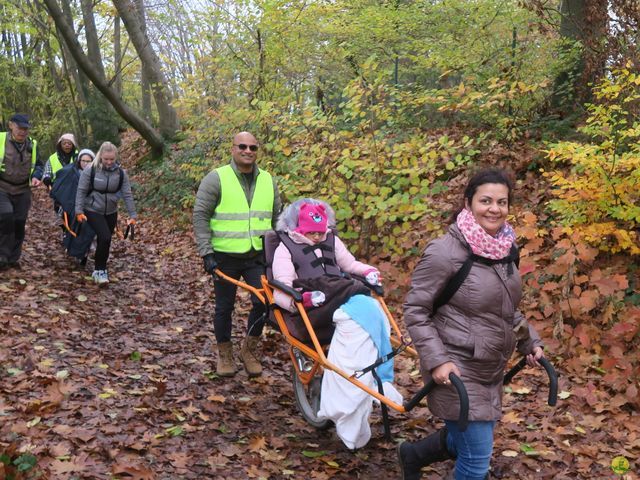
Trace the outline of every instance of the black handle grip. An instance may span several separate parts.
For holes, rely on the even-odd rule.
[[[301,292],[281,282],[274,280],[269,280],[268,283],[271,287],[279,290],[289,295],[297,302],[302,302],[303,298]]]
[[[544,368],[549,378],[549,385],[548,406],[554,406],[557,404],[558,382],[558,377],[557,373],[552,365],[545,357],[541,357],[538,361]],[[514,376],[522,370],[526,365],[526,357],[524,357],[515,365],[510,369],[504,377],[503,384],[506,385],[510,383]]]
[[[463,382],[458,376],[453,373],[450,373],[449,378],[452,384],[457,391],[459,397],[460,409],[458,423],[458,427],[461,432],[465,431],[468,425],[469,400],[467,392]],[[430,393],[437,385],[435,381],[432,378],[428,383],[409,400],[403,404],[405,411],[409,411],[416,407],[424,397]]]
[[[524,357],[506,373],[503,380],[503,385],[507,385],[512,381],[513,377],[519,373],[524,367],[526,364],[526,357]]]

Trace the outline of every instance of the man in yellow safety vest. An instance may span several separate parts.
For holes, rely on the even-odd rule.
[[[249,132],[241,132],[234,136],[231,151],[232,159],[229,164],[215,169],[205,176],[201,182],[196,197],[193,214],[194,229],[198,252],[203,259],[205,271],[210,274],[216,269],[235,279],[243,278],[250,285],[260,288],[260,278],[264,271],[262,260],[262,242],[260,237],[272,229],[276,222],[281,206],[276,180],[267,172],[257,167],[256,162],[258,155],[259,145],[255,137]],[[233,376],[236,372],[231,341],[232,321],[237,286],[215,277],[214,282],[215,299],[214,330],[217,344],[218,356],[216,372],[220,376]],[[243,341],[240,356],[249,376],[261,376],[262,368],[257,352],[257,348],[264,323],[265,309],[263,304],[252,295],[252,309],[249,315],[247,335]]]

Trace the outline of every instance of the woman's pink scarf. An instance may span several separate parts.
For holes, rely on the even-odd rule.
[[[499,260],[509,255],[511,247],[515,240],[515,233],[512,227],[506,221],[495,237],[486,232],[477,222],[471,211],[465,208],[457,216],[456,223],[464,237],[470,246],[473,253],[482,257],[495,260]]]

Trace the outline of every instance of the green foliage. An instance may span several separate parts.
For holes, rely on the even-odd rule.
[[[33,468],[37,463],[37,457],[31,454],[23,454],[15,458],[12,463],[17,467],[18,472],[25,472]]]
[[[467,136],[429,135],[406,118],[424,99],[424,93],[404,92],[386,82],[382,74],[368,83],[356,78],[343,90],[339,114],[326,114],[316,107],[306,108],[300,112],[288,111],[269,101],[253,101],[251,110],[235,108],[208,111],[194,123],[201,126],[180,144],[182,148],[173,158],[180,171],[196,185],[210,169],[228,162],[231,139],[234,133],[246,129],[256,132],[262,143],[259,164],[277,176],[282,194],[287,203],[306,195],[329,201],[336,211],[339,228],[344,239],[359,240],[349,243],[356,252],[367,255],[375,251],[382,255],[403,254],[407,248],[400,243],[404,233],[419,219],[432,218],[429,229],[439,230],[440,223],[430,201],[432,197],[446,189],[446,180],[473,161],[481,146],[482,136],[479,140]],[[373,78],[378,66],[373,62],[366,66],[365,75]],[[183,199],[183,206],[191,206],[192,202]]]
[[[92,134],[93,142],[97,146],[106,141],[112,142],[116,145],[120,145],[119,130],[122,121],[115,111],[102,95],[96,89],[92,88],[87,104],[82,113],[83,116],[93,128]]]
[[[555,197],[549,205],[568,232],[579,231],[588,242],[602,250],[611,252],[626,251],[633,254],[640,254],[640,248],[636,231],[640,225],[640,121],[638,106],[640,102],[640,76],[627,68],[614,71],[611,76],[593,89],[597,102],[588,106],[589,116],[584,126],[579,129],[591,139],[590,143],[562,142],[550,146],[548,157],[558,168],[545,173],[554,188],[553,193]],[[560,167],[571,166],[568,171]]]

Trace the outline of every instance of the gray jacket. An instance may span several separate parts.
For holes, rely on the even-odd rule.
[[[119,169],[122,167],[116,167],[109,169],[102,169],[96,168],[93,187],[90,185],[91,181],[91,167],[88,167],[83,170],[79,180],[76,196],[75,205],[76,214],[84,213],[86,211],[93,212],[105,215],[116,213],[118,200],[122,197],[130,218],[137,218],[135,206],[128,175],[123,168],[123,179],[121,189],[118,190],[120,176]]]
[[[201,257],[214,252],[211,243],[212,232],[210,228],[210,221],[220,200],[221,186],[219,175],[216,170],[213,170],[202,179],[196,197],[193,212],[193,224],[196,243],[198,253]],[[255,190],[256,180],[260,170],[255,166],[250,176],[252,181],[248,182],[246,176],[239,172],[233,159],[230,163],[239,180],[245,194],[248,204],[250,205]],[[274,200],[272,222],[272,226],[276,225],[277,220],[282,205],[275,178],[273,178]],[[254,256],[257,252],[251,251],[246,254],[238,255],[239,256]]]
[[[432,315],[433,304],[449,280],[460,268],[470,253],[468,245],[455,223],[445,235],[429,243],[413,274],[411,287],[404,304],[404,320],[419,355],[421,368],[425,382],[431,379],[430,372],[439,365],[451,361],[459,368],[469,396],[469,419],[476,421],[497,420],[501,417],[504,369],[516,346],[521,354],[529,354],[535,346],[542,346],[538,335],[517,308],[521,298],[521,280],[515,265],[512,274],[508,274],[506,266],[501,264],[491,266],[475,262],[468,276],[459,289],[447,304],[442,306]],[[439,386],[428,397],[429,408],[433,414],[444,419],[457,420],[459,412],[459,403],[456,391],[453,387]]]

